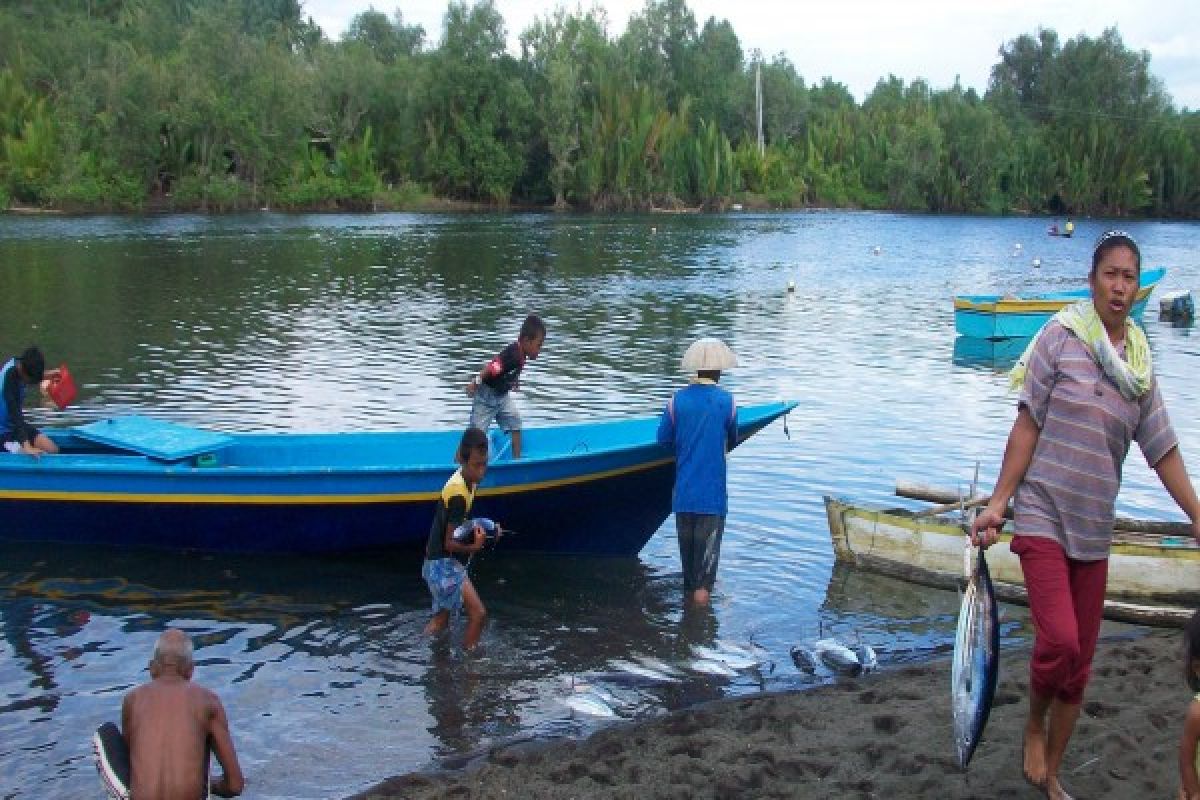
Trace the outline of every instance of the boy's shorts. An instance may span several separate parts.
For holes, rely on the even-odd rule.
[[[466,569],[457,559],[450,557],[423,561],[422,574],[432,595],[432,608],[435,614],[442,611],[459,612],[463,604],[463,587],[467,577]]]
[[[476,388],[471,415],[470,426],[479,428],[486,432],[492,421],[495,420],[501,429],[507,432],[522,430],[522,421],[511,391],[500,393],[485,384],[480,383]]]

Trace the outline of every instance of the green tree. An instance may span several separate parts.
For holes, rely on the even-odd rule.
[[[433,55],[421,111],[426,131],[426,177],[440,192],[455,197],[507,203],[524,168],[525,145],[533,117],[532,99],[520,78],[518,64],[506,53],[504,23],[491,0],[483,0],[472,7],[463,2],[451,2],[445,17],[445,34],[441,45]]]

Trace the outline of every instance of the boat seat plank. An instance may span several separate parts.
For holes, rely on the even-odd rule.
[[[216,452],[232,445],[235,441],[231,436],[137,415],[111,418],[71,428],[72,433],[87,440],[120,450],[128,451],[166,462],[178,461],[197,455]]]

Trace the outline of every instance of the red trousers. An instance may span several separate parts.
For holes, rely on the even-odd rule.
[[[1036,633],[1030,667],[1031,690],[1042,697],[1054,697],[1064,703],[1076,705],[1081,704],[1090,673],[1102,617],[1108,561],[1080,561],[1069,558],[1060,544],[1052,539],[1017,535],[1012,538],[1011,551],[1020,558]]]

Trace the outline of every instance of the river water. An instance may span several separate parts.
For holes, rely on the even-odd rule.
[[[501,548],[476,562],[472,575],[492,615],[479,656],[463,657],[455,636],[431,642],[421,635],[429,600],[412,554],[326,558],[218,556],[29,544],[0,546],[0,797],[96,796],[88,737],[101,721],[118,718],[122,693],[142,680],[156,635],[168,624],[185,628],[197,641],[197,680],[217,690],[227,707],[252,798],[319,798],[351,794],[390,774],[460,763],[502,738],[582,736],[599,724],[562,704],[577,680],[603,685],[622,718],[643,717],[724,695],[802,688],[830,677],[804,675],[791,664],[788,648],[823,631],[872,643],[884,667],[936,657],[951,648],[957,597],[835,567],[821,499],[824,493],[884,502],[898,477],[965,488],[979,459],[985,485],[993,482],[1015,407],[1000,362],[954,338],[952,294],[1080,287],[1102,220],[1080,220],[1075,240],[1045,237],[1047,220],[820,212],[710,216],[298,215],[0,218],[0,348],[12,353],[37,340],[53,364],[64,359],[83,386],[78,404],[63,413],[39,406],[28,411],[39,425],[67,425],[133,412],[224,430],[375,430],[461,427],[470,410],[462,388],[472,371],[513,337],[526,312],[540,313],[550,329],[542,357],[527,367],[520,404],[529,425],[655,414],[682,380],[678,357],[698,335],[721,335],[737,350],[741,366],[722,381],[743,403],[796,399],[787,436],[778,422],[740,447],[730,460],[731,507],[712,614],[684,615],[672,519],[635,559],[505,558]],[[1159,319],[1154,299],[1144,319],[1164,392],[1191,474],[1200,474],[1200,337]],[[769,656],[761,668],[729,678],[693,674],[657,688],[604,682],[611,661],[640,654],[678,665],[696,639],[760,644]],[[1200,288],[1200,224],[1132,221],[1149,265],[1169,267],[1162,289]],[[1127,462],[1119,510],[1132,515],[1180,518],[1135,447]],[[1004,608],[1004,646],[1018,646],[1031,635],[1025,610]]]

